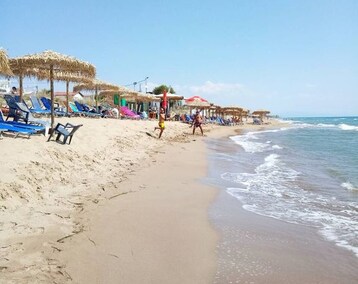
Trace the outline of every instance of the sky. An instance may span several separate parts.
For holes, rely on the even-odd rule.
[[[198,95],[217,105],[224,106],[240,106],[251,110],[268,109],[271,113],[282,117],[303,116],[327,116],[358,115],[358,0],[246,0],[198,1],[194,0],[150,1],[67,0],[57,1],[0,0],[0,47],[6,48],[9,58],[51,50],[72,56],[95,65],[97,72],[97,78],[111,83],[134,88],[132,83],[142,81],[147,77],[147,91],[163,84],[172,86],[177,93],[187,98]],[[25,81],[25,87],[49,88],[48,82],[38,82],[33,79]],[[56,82],[55,91],[65,91],[65,85]],[[135,85],[135,89],[145,91],[145,82]],[[17,81],[13,79],[11,83],[16,85]]]

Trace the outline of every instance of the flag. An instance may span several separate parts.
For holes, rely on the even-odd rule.
[[[168,91],[164,90],[163,95],[163,99],[162,106],[166,112],[167,106],[167,92]]]

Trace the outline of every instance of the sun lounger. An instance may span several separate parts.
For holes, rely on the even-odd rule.
[[[50,123],[48,121],[42,120],[35,118],[24,103],[16,103],[18,107],[21,111],[25,113],[27,112],[26,119],[23,120],[28,124],[41,125],[45,127],[49,127],[50,125]]]
[[[89,107],[82,104],[77,101],[74,102],[78,110],[79,111],[89,117],[97,117],[97,118],[101,117],[101,114],[93,112],[90,111]]]
[[[4,131],[5,133],[7,131],[7,129],[4,129],[0,128],[0,139],[3,139],[3,135],[2,135]]]
[[[75,103],[71,102],[69,102],[69,106],[73,114],[74,115],[81,116],[85,116],[85,113],[81,111],[79,111]]]
[[[261,125],[262,124],[260,120],[257,118],[253,118],[253,124],[256,125]]]
[[[76,125],[76,126],[69,123],[68,123],[65,125],[58,123],[54,130],[52,132],[49,138],[48,139],[49,142],[53,135],[53,134],[57,134],[56,141],[60,141],[61,136],[63,136],[63,140],[62,143],[65,144],[66,144],[68,137],[69,139],[69,143],[67,144],[70,144],[72,140],[72,138],[74,134],[82,125]]]
[[[35,131],[35,130],[28,129],[14,126],[7,123],[0,122],[0,128],[2,131],[6,131],[11,132],[15,134],[15,138],[20,134],[27,135],[29,139],[30,135],[37,133]]]
[[[140,114],[141,119],[145,119],[144,120],[148,119],[148,114],[144,111],[140,113]]]
[[[47,110],[43,110],[40,106],[40,108],[35,108],[31,99],[32,107],[29,107],[26,102],[25,100],[20,100],[20,96],[14,96],[16,102],[20,102],[23,103],[30,112],[37,115],[47,115],[49,114]]]
[[[47,115],[51,114],[51,110],[46,109],[42,108],[42,107],[38,98],[39,97],[34,96],[30,96],[30,98],[32,105],[32,109],[29,110],[35,113]]]
[[[34,130],[35,133],[43,133],[45,136],[46,132],[46,127],[38,125],[35,125],[23,123],[15,121],[5,121],[4,118],[2,111],[0,109],[0,123],[3,123],[3,125],[11,125],[16,127],[23,128],[27,129]]]
[[[25,122],[28,118],[28,111],[24,112],[17,106],[17,103],[15,97],[12,96],[7,94],[8,95],[4,95],[4,98],[6,102],[9,107],[9,111],[6,120],[10,119],[8,118],[13,118],[14,121],[25,120]]]
[[[140,119],[140,116],[136,114],[127,107],[123,106],[119,109],[121,109],[121,114],[128,118],[133,119]]]

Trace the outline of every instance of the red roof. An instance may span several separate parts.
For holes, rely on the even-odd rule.
[[[191,97],[185,100],[185,102],[195,102],[193,101],[198,102],[208,102],[207,100],[202,98],[199,96],[194,96],[192,97]]]
[[[54,95],[57,96],[66,96],[66,92],[55,92]],[[77,92],[69,92],[69,96],[73,96],[77,94]]]

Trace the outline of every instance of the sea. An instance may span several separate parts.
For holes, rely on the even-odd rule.
[[[212,164],[211,171],[225,191],[237,201],[237,205],[250,212],[294,224],[302,225],[311,227],[326,240],[353,254],[358,258],[358,117],[304,117],[282,119],[289,126],[275,129],[247,132],[230,138],[223,142],[210,142]]]

